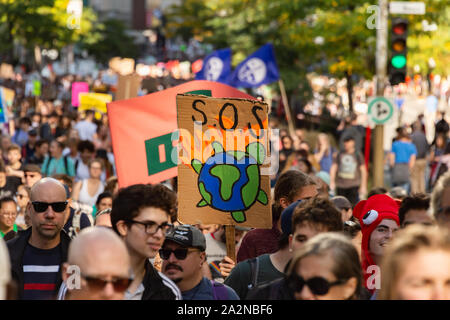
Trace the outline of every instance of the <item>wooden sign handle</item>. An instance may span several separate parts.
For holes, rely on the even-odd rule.
[[[225,225],[226,240],[227,256],[230,258],[235,262],[236,262],[235,240],[235,226],[233,225]]]

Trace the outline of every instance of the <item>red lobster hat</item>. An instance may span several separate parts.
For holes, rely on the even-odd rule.
[[[371,196],[368,200],[359,201],[353,210],[353,215],[360,220],[362,235],[362,248],[361,252],[362,256],[362,264],[365,287],[367,284],[367,279],[370,275],[366,271],[370,265],[375,265],[374,261],[369,252],[369,243],[370,237],[373,231],[380,223],[383,219],[393,219],[399,226],[399,219],[398,215],[399,203],[387,195],[381,194]]]

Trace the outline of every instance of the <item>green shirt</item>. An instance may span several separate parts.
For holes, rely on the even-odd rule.
[[[234,289],[241,299],[241,301],[245,299],[249,290],[249,285],[251,285],[253,281],[253,277],[251,265],[249,262],[252,259],[248,259],[237,264],[232,270],[230,274],[226,279],[224,283]],[[259,260],[257,281],[256,285],[258,286],[280,278],[284,276],[284,274],[276,269],[273,265],[270,259],[270,254],[264,254],[256,258]]]
[[[17,233],[18,232],[18,228],[16,224],[14,224],[13,229],[13,231]],[[4,238],[5,234],[1,231],[0,232],[0,237],[3,238]]]

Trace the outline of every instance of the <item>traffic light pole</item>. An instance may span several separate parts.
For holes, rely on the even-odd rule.
[[[376,60],[376,96],[383,96],[384,92],[387,74],[386,72],[387,60],[388,17],[388,0],[379,0],[379,17],[377,27]],[[375,141],[374,146],[374,164],[372,173],[373,175],[373,187],[380,187],[384,185],[384,125],[376,125],[374,136]]]

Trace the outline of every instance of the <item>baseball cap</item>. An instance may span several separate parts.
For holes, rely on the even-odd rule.
[[[206,240],[202,232],[197,228],[193,226],[184,224],[184,225],[176,226],[173,230],[167,233],[166,236],[165,241],[172,241],[186,247],[198,248],[202,251],[206,251]]]
[[[34,172],[41,173],[41,169],[38,165],[34,164],[26,164],[23,171],[26,172]]]
[[[282,233],[286,235],[288,235],[292,234],[292,216],[294,211],[297,206],[301,201],[302,200],[297,200],[291,204],[282,211],[281,218],[281,225]]]
[[[346,197],[340,196],[336,196],[330,199],[339,210],[352,208],[352,205]]]

